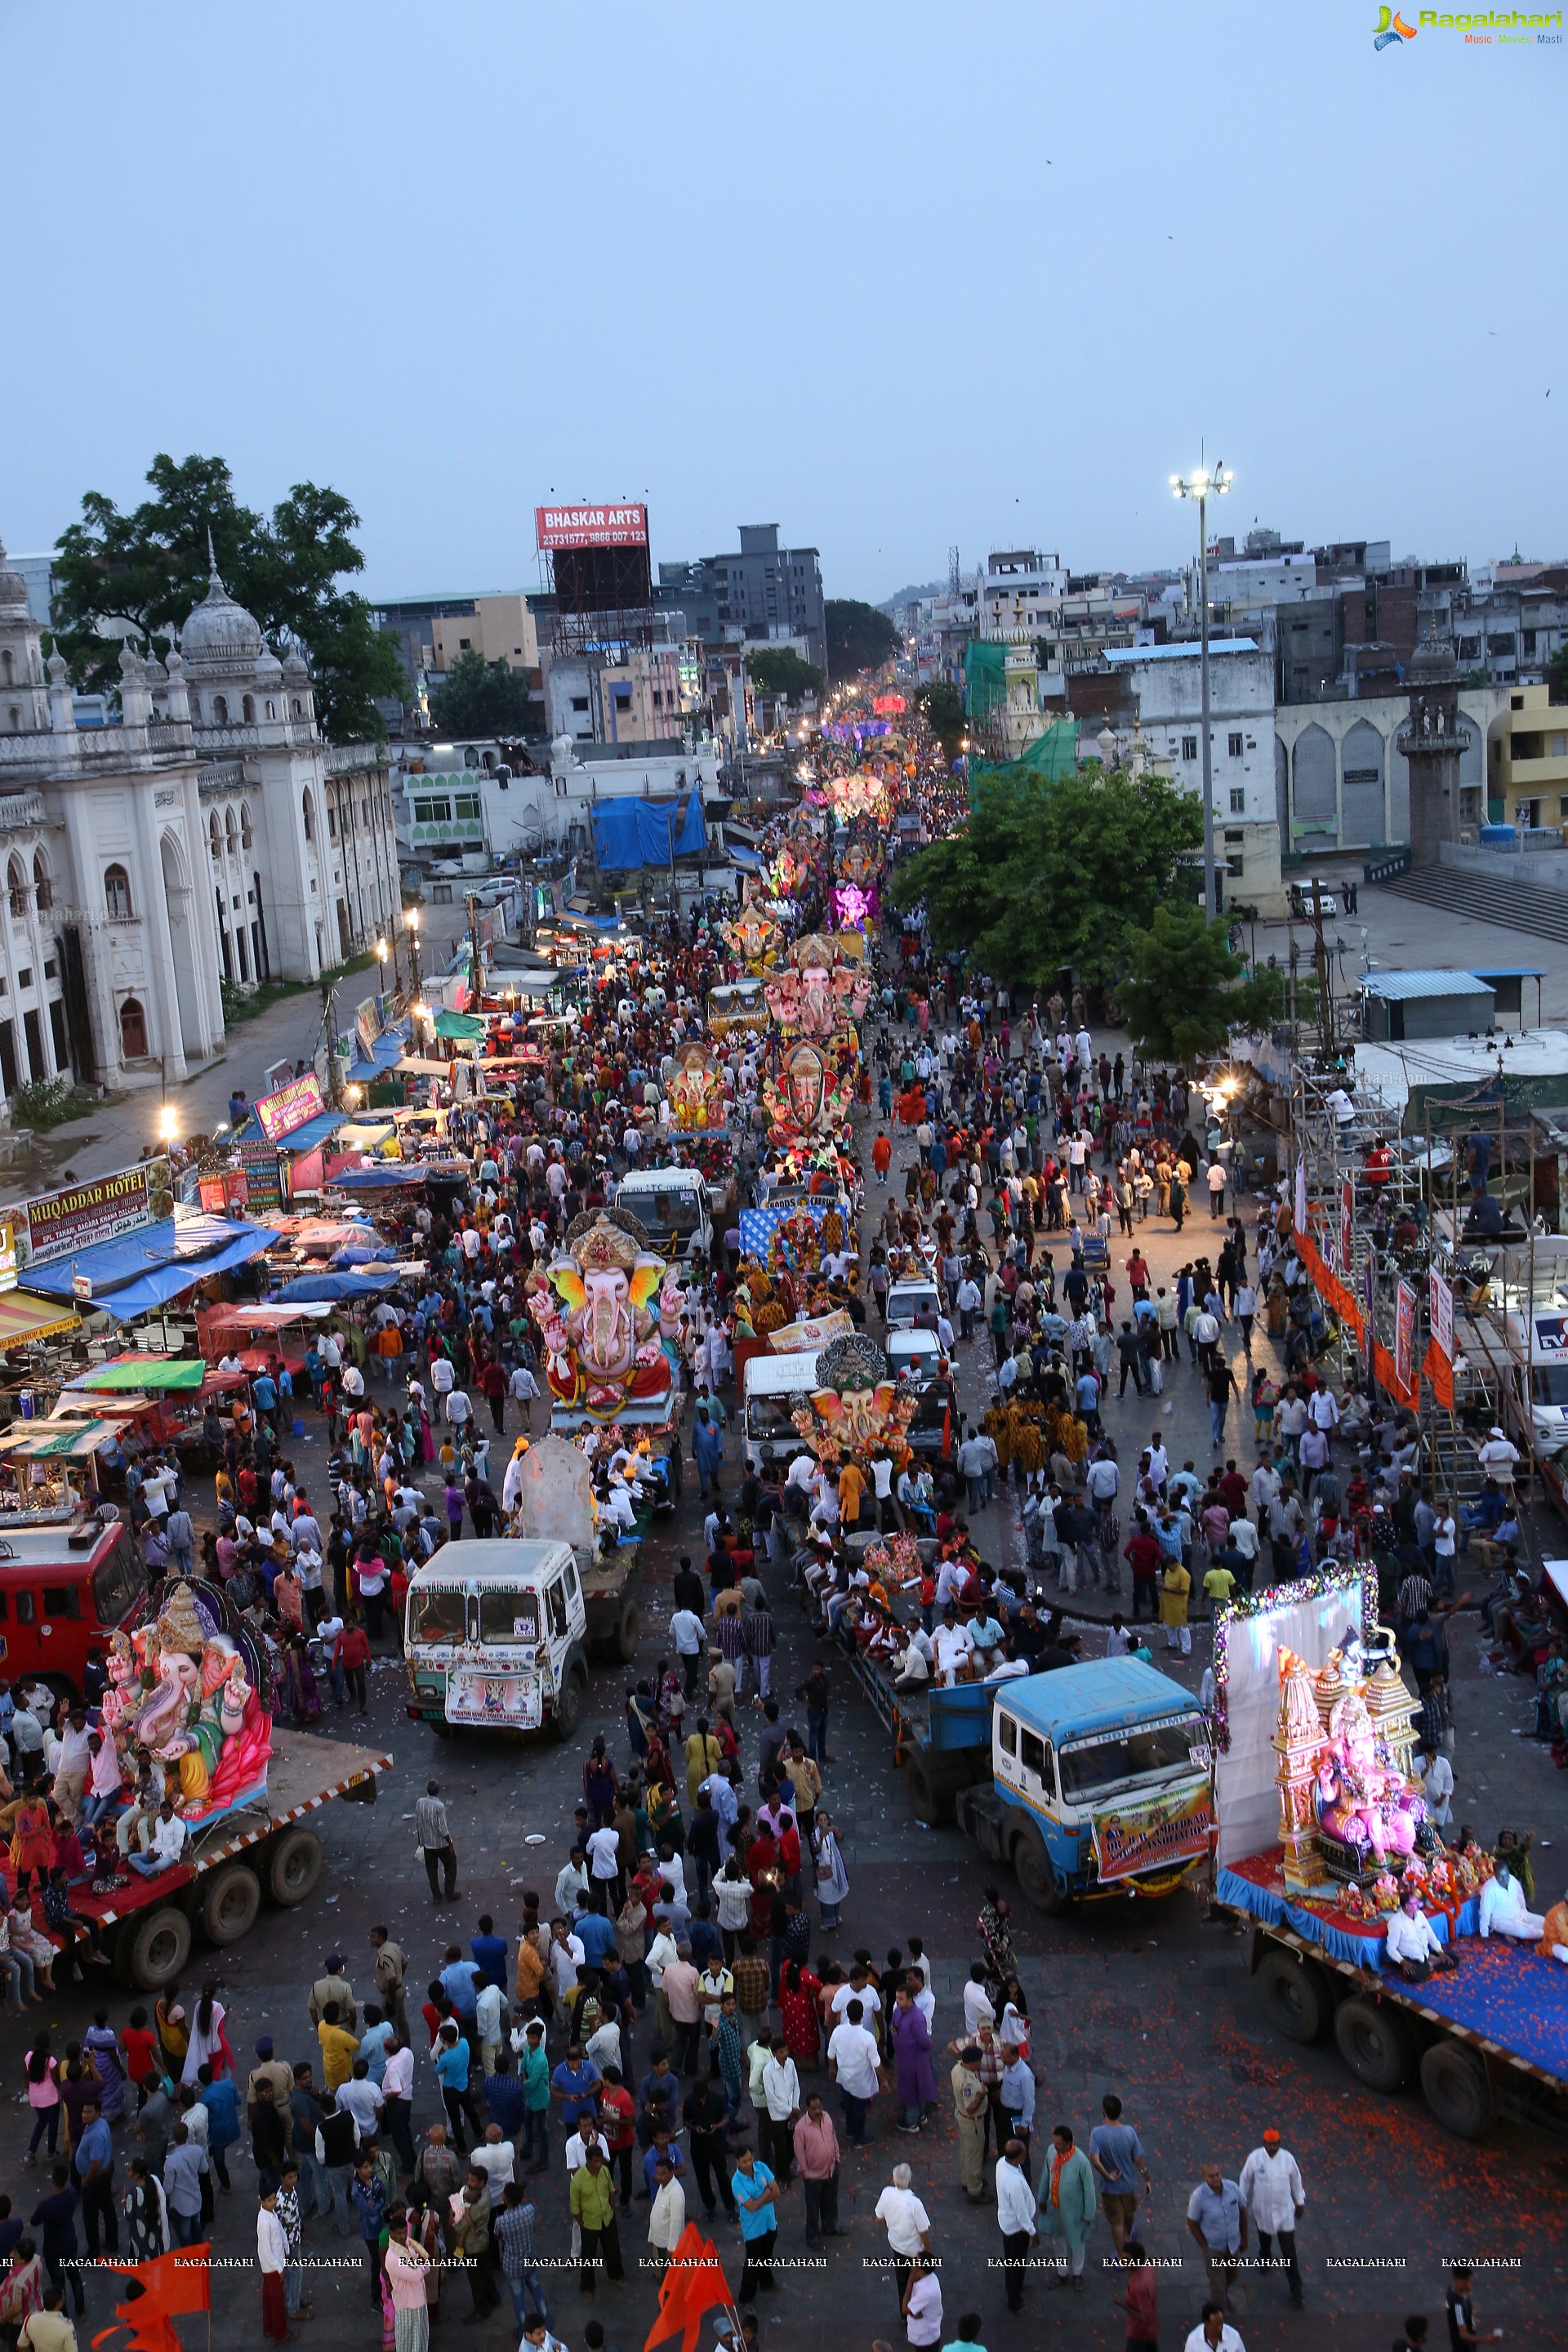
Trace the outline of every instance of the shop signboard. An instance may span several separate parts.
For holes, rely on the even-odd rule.
[[[147,1164],[30,1200],[14,1216],[15,1253],[18,1275],[31,1264],[42,1264],[74,1255],[152,1223],[153,1167]]]
[[[268,1144],[273,1145],[324,1112],[326,1108],[319,1080],[313,1072],[308,1072],[254,1102],[255,1116]]]

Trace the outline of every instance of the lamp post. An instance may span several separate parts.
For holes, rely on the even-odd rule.
[[[406,921],[410,937],[411,979],[411,992],[416,997],[422,993],[422,975],[419,955],[419,912],[417,908],[410,907],[406,911]]]
[[[1206,534],[1206,501],[1209,495],[1221,496],[1230,491],[1233,478],[1220,462],[1212,471],[1202,466],[1187,478],[1173,474],[1169,480],[1177,498],[1196,499],[1199,512],[1200,588],[1201,745],[1204,835],[1205,901],[1206,918],[1212,922],[1217,912],[1212,793],[1212,749],[1210,736],[1210,679]]]
[[[375,950],[381,968],[381,996],[385,997],[386,971],[390,950],[387,939],[384,935],[377,938]],[[395,980],[400,980],[400,975],[396,974],[395,966]]]

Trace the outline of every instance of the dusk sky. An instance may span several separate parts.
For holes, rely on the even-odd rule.
[[[303,478],[340,488],[359,508],[372,595],[535,585],[532,509],[541,500],[647,499],[655,562],[731,548],[740,521],[778,521],[787,542],[818,545],[827,593],[879,598],[1006,544],[1056,548],[1075,569],[1177,562],[1189,555],[1194,524],[1165,487],[1205,446],[1237,475],[1219,528],[1270,523],[1292,539],[1373,536],[1433,557],[1568,553],[1568,354],[1559,256],[1568,49],[1479,47],[1434,25],[1378,52],[1376,0],[1312,0],[1312,5],[885,5],[559,10],[487,0],[107,7],[6,0],[0,113],[10,200],[5,305],[9,418],[0,531],[14,552],[51,544],[90,487],[132,505],[155,452],[226,456],[243,500],[264,509]]]

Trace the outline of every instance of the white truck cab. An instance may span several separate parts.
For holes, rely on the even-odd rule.
[[[942,1311],[941,1289],[933,1276],[893,1281],[887,1293],[886,1321],[890,1331],[900,1327],[916,1327],[934,1332]]]
[[[632,1169],[622,1181],[615,1195],[615,1205],[637,1217],[647,1234],[650,1246],[672,1265],[688,1265],[695,1253],[706,1255],[711,1247],[712,1227],[707,1187],[699,1170],[683,1167]]]
[[[573,1546],[562,1540],[510,1539],[460,1540],[445,1546],[410,1579],[405,1608],[405,1651],[410,1686],[410,1714],[446,1731],[463,1725],[531,1731],[546,1725],[563,1741],[577,1727],[586,1686],[585,1607],[580,1566]]]
[[[787,1354],[759,1353],[747,1359],[743,1370],[742,1425],[743,1457],[748,1470],[756,1471],[763,1467],[784,1467],[807,1448],[793,1423],[793,1412],[816,1389],[817,1351],[805,1350]]]

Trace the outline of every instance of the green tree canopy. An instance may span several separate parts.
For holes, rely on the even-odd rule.
[[[1226,919],[1208,920],[1201,908],[1161,906],[1154,910],[1150,926],[1130,937],[1128,974],[1118,983],[1117,997],[1132,1036],[1152,1055],[1186,1062],[1200,1055],[1222,1052],[1233,1030],[1270,1028],[1280,1019],[1284,1007],[1285,975],[1268,967],[1246,976],[1246,959],[1229,950]],[[1298,1010],[1308,1018],[1316,1001],[1315,982]]]
[[[464,652],[430,698],[430,717],[435,727],[444,734],[465,739],[486,737],[513,738],[540,732],[539,707],[531,701],[526,677],[498,658],[488,663],[476,648]]]
[[[889,618],[869,604],[855,599],[828,599],[825,606],[829,674],[837,682],[885,665],[901,646],[902,637]]]
[[[405,697],[407,683],[395,642],[374,626],[367,600],[336,583],[363,569],[363,556],[352,536],[361,519],[342,494],[308,483],[296,485],[268,519],[237,503],[226,461],[192,456],[180,464],[161,453],[145,477],[154,495],[124,515],[105,494],[90,490],[82,499],[83,520],[68,527],[57,544],[54,637],[77,685],[111,692],[119,689],[119,637],[127,628],[163,656],[209,584],[208,537],[227,592],[256,617],[273,650],[280,655],[296,640],[310,657],[319,721],[327,739],[340,742],[379,737],[384,730],[374,699]],[[101,635],[99,624],[110,624],[115,635]]]
[[[1091,982],[1114,982],[1125,969],[1129,935],[1151,923],[1156,908],[1170,893],[1178,856],[1201,843],[1202,819],[1196,802],[1160,778],[1089,767],[1056,781],[1016,772],[975,778],[970,818],[953,835],[923,850],[896,871],[893,895],[904,908],[924,898],[935,944],[942,950],[970,949],[984,971],[1008,982],[1040,983],[1071,965]]]
[[[826,681],[823,668],[804,660],[792,647],[763,647],[746,653],[746,672],[754,688],[797,705],[806,693],[820,694]]]
[[[947,681],[938,680],[921,687],[915,698],[916,703],[949,761],[956,755],[967,729],[963,696],[959,689]]]

